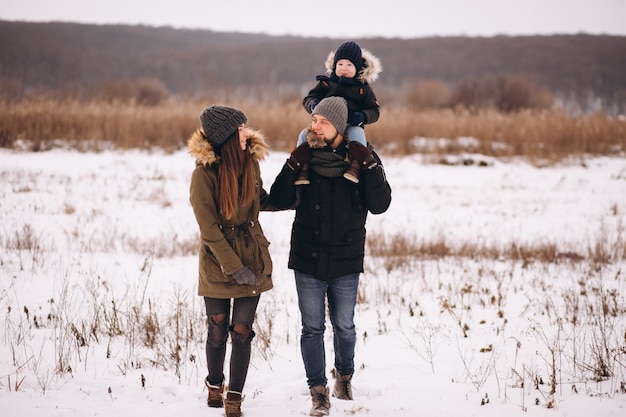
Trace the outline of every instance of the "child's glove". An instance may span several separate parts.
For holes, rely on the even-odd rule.
[[[300,170],[304,164],[308,163],[311,158],[311,149],[308,143],[305,142],[299,146],[294,149],[291,154],[287,161],[288,166],[294,171]]]
[[[319,102],[319,100],[317,99],[313,99],[310,103],[309,108],[310,106],[310,112],[312,112],[315,107],[316,107]]]
[[[352,126],[362,126],[365,122],[366,121],[365,114],[362,112],[353,112],[349,115],[348,119],[348,123]]]
[[[238,284],[243,285],[254,285],[258,286],[259,282],[255,274],[248,268],[244,266],[244,267],[237,271],[232,274],[233,277]]]

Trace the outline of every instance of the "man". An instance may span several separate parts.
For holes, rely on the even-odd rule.
[[[380,159],[372,150],[356,142],[350,142],[345,135],[348,116],[346,100],[340,97],[330,97],[322,100],[313,110],[311,125],[307,133],[308,146],[302,145],[294,150],[271,187],[270,197],[276,208],[295,208],[288,267],[294,270],[302,323],[301,351],[313,404],[310,412],[311,416],[328,415],[330,407],[329,392],[327,385],[324,339],[326,299],[332,324],[335,356],[332,373],[335,378],[333,396],[345,400],[352,400],[351,380],[354,370],[354,354],[356,339],[354,316],[360,274],[363,270],[365,239],[365,225],[368,212],[378,214],[386,211],[391,202],[391,191]],[[360,181],[356,183],[346,180],[343,176],[352,158],[358,161],[362,171]],[[308,164],[310,185],[298,186],[293,183],[303,166]]]

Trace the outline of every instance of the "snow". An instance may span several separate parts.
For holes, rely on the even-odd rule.
[[[331,400],[331,416],[352,415],[378,416],[624,416],[626,407],[626,339],[624,265],[626,194],[626,159],[601,157],[539,169],[521,161],[502,162],[477,155],[465,156],[487,164],[427,165],[420,156],[394,157],[382,155],[393,195],[389,212],[368,218],[368,251],[403,237],[410,245],[443,242],[454,249],[469,245],[496,248],[554,246],[562,256],[558,263],[542,263],[531,259],[404,256],[367,257],[356,314],[358,340],[355,363],[354,401]],[[127,416],[148,414],[154,417],[177,415],[222,416],[224,411],[206,407],[203,303],[196,294],[197,260],[197,226],[187,197],[193,159],[184,151],[167,154],[157,151],[109,151],[88,153],[59,149],[39,153],[0,151],[0,321],[0,407],[4,416]],[[262,295],[255,326],[256,336],[242,409],[246,416],[308,416],[310,401],[299,349],[299,318],[292,272],[286,266],[293,212],[261,213],[261,223],[271,243],[275,289]],[[267,191],[287,155],[276,151],[261,165]],[[332,335],[326,330],[327,365],[332,366]],[[608,262],[593,261],[590,255],[620,252],[622,256],[612,256]],[[604,359],[610,376],[594,377],[600,359]],[[552,375],[557,392],[550,394]]]

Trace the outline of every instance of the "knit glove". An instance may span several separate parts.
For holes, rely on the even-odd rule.
[[[348,123],[352,126],[361,126],[365,123],[366,119],[364,112],[360,112],[356,111],[358,112],[353,112],[349,114],[348,119]]]
[[[316,107],[320,100],[318,99],[314,99],[310,102],[309,108],[311,113],[315,107]]]
[[[248,268],[244,266],[244,267],[237,271],[232,274],[233,277],[238,284],[243,285],[253,285],[258,286],[259,282],[255,274]]]
[[[311,158],[311,149],[308,143],[305,142],[293,150],[290,156],[287,160],[288,165],[293,171],[297,171],[301,169],[304,164],[308,163]]]
[[[359,164],[362,169],[368,169],[372,168],[377,165],[376,159],[374,157],[371,151],[368,147],[364,146],[360,143],[355,141],[350,141],[348,147],[348,155],[351,160],[356,160]]]

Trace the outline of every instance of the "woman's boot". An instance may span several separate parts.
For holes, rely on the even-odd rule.
[[[205,379],[205,384],[208,388],[208,392],[207,405],[213,408],[220,408],[224,406],[223,399],[223,391],[224,387],[223,384],[219,385],[213,385],[209,384],[208,380]]]
[[[225,417],[242,417],[241,408],[241,404],[243,400],[243,395],[239,392],[232,391],[228,391],[224,402],[225,412]]]

